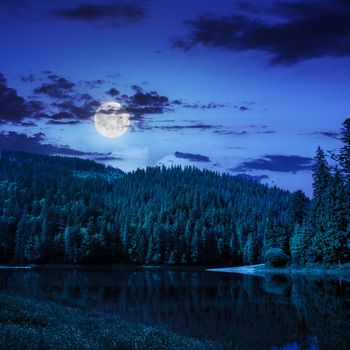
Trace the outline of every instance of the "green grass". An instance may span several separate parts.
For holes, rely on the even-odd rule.
[[[47,349],[92,349],[96,350],[101,349],[133,349],[137,350],[148,349],[156,350],[161,349],[189,349],[198,350],[221,349],[220,344],[202,341],[177,335],[175,333],[122,320],[115,316],[109,316],[95,317],[89,313],[74,307],[66,306],[56,303],[0,294],[0,350],[17,349]]]

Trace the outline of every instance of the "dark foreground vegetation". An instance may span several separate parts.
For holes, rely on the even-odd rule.
[[[96,312],[92,313],[85,312],[76,308],[59,304],[0,294],[0,350],[17,349],[25,350],[34,349],[91,349],[98,350],[119,349],[117,350],[135,349],[139,350],[146,349],[189,349],[198,350],[221,349],[220,345],[215,343],[201,341],[177,335],[171,332],[124,321],[114,316],[110,316]]]
[[[269,250],[278,248],[289,257],[292,264],[302,266],[317,263],[326,265],[341,264],[350,261],[350,118],[344,122],[342,133],[343,146],[339,154],[333,155],[336,165],[330,168],[324,152],[319,148],[315,158],[314,183],[314,196],[311,201],[300,191],[293,193],[265,186],[252,181],[192,168],[149,168],[125,174],[118,170],[85,160],[43,156],[23,153],[2,152],[0,163],[0,261],[5,262],[25,262],[94,263],[125,262],[140,264],[251,264],[263,262]]]

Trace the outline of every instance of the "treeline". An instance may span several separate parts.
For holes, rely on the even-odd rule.
[[[0,223],[0,255],[2,261],[89,263],[122,261],[140,264],[200,264],[221,262],[250,263],[260,259],[265,249],[270,246],[280,246],[287,250],[293,222],[289,213],[292,196],[286,191],[268,187],[251,181],[191,168],[149,168],[125,174],[85,160],[44,156],[21,153],[4,152],[1,157],[0,168],[0,200],[1,204]]]
[[[324,151],[319,147],[317,150],[315,158],[315,166],[313,176],[313,186],[314,192],[312,202],[304,219],[296,225],[290,243],[290,248],[293,264],[303,266],[314,263],[321,263],[326,265],[339,264],[350,261],[350,119],[346,119],[343,123],[341,134],[341,138],[343,145],[338,154],[332,153],[330,157],[335,165],[330,166],[328,162]]]
[[[311,202],[301,191],[292,193],[246,180],[189,167],[184,169],[179,167],[167,168],[163,167],[149,168],[125,174],[118,170],[86,160],[44,156],[22,153],[2,152],[0,163],[0,257],[2,262],[39,262],[94,263],[127,262],[138,264],[210,264],[215,263],[250,264],[264,261],[265,252],[270,248],[280,248],[287,254],[292,256],[292,262],[301,265],[316,262],[330,264],[349,261],[349,179],[350,119],[344,122],[343,137],[344,145],[339,155],[333,155],[339,164],[339,168],[330,168],[322,150],[317,151],[314,178],[315,195]]]

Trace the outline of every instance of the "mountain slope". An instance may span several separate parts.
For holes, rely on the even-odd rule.
[[[192,168],[149,168],[125,174],[116,169],[82,159],[42,156],[23,153],[3,152],[0,161],[0,256],[2,261],[55,262],[85,263],[122,261],[142,264],[253,263],[261,261],[264,251],[270,247],[280,247],[288,253],[289,243],[293,221],[290,214],[291,196],[289,192],[259,184],[255,182]]]

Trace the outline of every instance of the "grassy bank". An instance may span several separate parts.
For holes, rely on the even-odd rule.
[[[219,345],[177,335],[171,332],[125,321],[115,316],[111,316],[99,313],[89,313],[73,307],[63,306],[57,303],[36,300],[0,294],[0,349],[32,349],[92,349],[96,350],[101,349],[155,349],[188,349],[199,350],[220,349]]]

